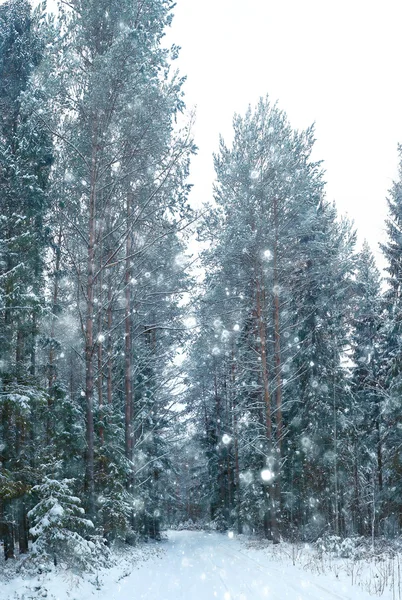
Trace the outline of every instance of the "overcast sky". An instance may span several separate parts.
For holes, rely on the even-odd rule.
[[[196,202],[210,199],[213,178],[212,153],[217,150],[219,133],[230,141],[233,112],[244,113],[250,103],[254,106],[261,95],[269,94],[287,113],[293,127],[304,128],[315,122],[317,143],[314,158],[324,160],[328,199],[335,199],[340,211],[354,219],[361,240],[366,237],[377,257],[378,240],[384,239],[384,224],[387,192],[397,175],[397,144],[402,141],[402,86],[400,75],[402,58],[401,43],[402,3],[397,0],[262,0],[177,0],[174,23],[167,39],[182,46],[178,66],[188,79],[185,89],[188,106],[197,105],[196,141],[199,146],[199,155],[193,162],[191,179],[194,184],[193,196]]]

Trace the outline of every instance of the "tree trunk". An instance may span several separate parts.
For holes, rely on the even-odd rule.
[[[256,284],[256,312],[260,345],[261,371],[263,386],[263,395],[265,410],[265,419],[268,453],[272,454],[272,426],[271,399],[269,389],[269,381],[268,366],[266,352],[267,345],[266,326],[263,311],[263,302],[264,296],[260,279],[257,275]],[[264,524],[265,534],[269,537],[271,537],[275,544],[279,541],[274,486],[274,481],[264,484],[264,488],[269,509],[270,517],[266,514],[264,520]]]
[[[23,497],[19,501],[18,529],[19,547],[19,554],[26,554],[28,551],[28,529],[27,522],[26,507],[25,502]]]
[[[4,555],[4,560],[12,559],[16,559],[15,552],[14,527],[13,522],[3,522],[2,529],[3,527]]]
[[[112,280],[111,269],[109,269],[108,282],[108,302],[107,315],[108,337],[108,343],[107,372],[107,402],[110,407],[112,403],[112,353],[113,348],[112,341]]]
[[[378,485],[379,493],[381,493],[383,489],[383,469],[382,446],[381,439],[380,426],[379,417],[378,417],[375,424],[376,428],[377,444],[376,443],[377,449],[377,473]]]
[[[354,484],[353,503],[354,529],[354,533],[358,533],[358,535],[364,535],[362,524],[363,521],[361,513],[360,501],[359,484],[359,479],[358,475],[359,471],[358,454],[357,440],[355,440],[354,447],[354,459],[353,474]]]
[[[130,233],[127,235],[126,248],[125,283],[125,451],[127,459],[132,461],[133,457],[133,436],[132,413],[133,409],[132,402],[132,363],[131,316],[132,305],[131,292],[131,265],[132,243],[132,237]],[[131,208],[131,198],[128,194],[126,207],[127,215],[127,228],[130,228]],[[127,487],[132,488],[132,476],[130,476]]]
[[[33,378],[36,374],[36,347],[37,325],[37,316],[35,310],[32,315],[32,329],[30,359],[30,373]]]
[[[267,440],[270,451],[272,447],[272,431],[271,408],[271,401],[269,389],[269,384],[268,369],[266,353],[266,328],[264,318],[262,312],[262,301],[261,284],[259,278],[257,278],[256,285],[256,311],[258,330],[260,341],[261,375],[262,373],[263,391],[263,397],[265,409],[265,419]]]
[[[275,234],[273,260],[274,300],[274,353],[275,375],[276,416],[276,447],[275,466],[274,501],[276,505],[276,514],[281,514],[281,454],[283,430],[282,415],[282,375],[281,352],[280,327],[280,288],[278,262],[279,229],[278,220],[278,202],[276,197],[274,200],[274,222]],[[265,302],[265,292],[263,292],[264,297]],[[280,540],[273,540],[275,542]]]
[[[22,327],[18,318],[17,332],[16,351],[16,358],[15,356],[16,364],[16,370],[17,380],[20,381],[23,375],[23,370],[24,372],[23,366],[24,344],[24,339]]]
[[[99,294],[98,298],[99,300],[98,333],[97,356],[97,363],[98,361],[97,369],[98,373],[97,380],[98,404],[100,411],[100,415],[101,419],[99,431],[100,444],[103,445],[104,441],[104,430],[102,422],[103,418],[102,410],[103,404],[103,344],[104,340],[102,323],[102,300],[103,296],[102,291],[102,286],[103,282],[102,275],[102,259],[101,257],[99,268]]]
[[[338,460],[337,449],[338,445],[337,434],[337,422],[336,391],[335,368],[335,360],[334,363],[333,391],[333,400],[334,440],[334,500],[335,534],[339,535],[340,528],[339,513],[339,501],[338,478]]]
[[[89,515],[93,517],[95,513],[95,493],[94,470],[94,426],[93,403],[94,382],[93,365],[93,357],[94,341],[93,337],[94,315],[94,291],[95,285],[94,278],[95,256],[96,216],[96,156],[95,149],[93,149],[91,176],[91,184],[89,208],[89,222],[88,226],[89,230],[88,243],[87,266],[88,270],[87,277],[87,307],[85,341],[85,355],[86,377],[85,393],[86,399],[86,440],[87,444],[86,461],[86,485],[88,508]]]
[[[234,444],[235,466],[235,478],[236,500],[237,529],[237,530],[240,535],[243,531],[241,517],[241,495],[240,476],[239,459],[238,436],[238,432],[237,419],[235,398],[233,397],[232,407],[233,413],[233,428]]]
[[[274,278],[274,335],[275,373],[276,395],[276,425],[278,456],[278,460],[280,460],[282,437],[282,375],[281,352],[280,329],[280,288],[278,262],[278,252],[279,236],[277,199],[275,197],[274,204],[275,244],[274,245],[273,262],[274,270],[273,274]]]

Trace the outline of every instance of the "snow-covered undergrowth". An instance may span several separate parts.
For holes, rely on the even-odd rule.
[[[398,543],[378,543],[374,551],[367,540],[341,540],[334,537],[327,538],[310,545],[285,542],[275,546],[264,540],[237,535],[231,532],[198,531],[194,529],[169,531],[162,543],[140,544],[136,547],[125,546],[111,550],[109,568],[99,567],[92,572],[79,573],[61,562],[57,567],[51,564],[41,572],[21,567],[22,560],[0,563],[0,600],[7,600],[114,600],[178,600],[183,597],[192,600],[278,600],[330,600],[334,598],[345,600],[368,600],[380,597],[384,600],[402,600],[401,580],[402,554]]]
[[[94,568],[91,573],[74,571],[65,563],[61,563],[56,567],[50,563],[35,569],[23,567],[23,559],[4,562],[0,559],[0,600],[39,600],[43,598],[50,600],[80,600],[91,597],[99,591],[109,587],[113,589],[117,588],[122,580],[128,577],[146,561],[152,558],[162,558],[165,552],[163,544],[145,543],[134,547],[126,546],[112,549],[109,556],[109,568]]]
[[[274,545],[270,542],[259,539],[250,539],[243,536],[239,536],[247,548],[261,551],[272,560],[285,565],[290,563],[308,572],[318,575],[328,575],[351,586],[359,588],[374,596],[380,596],[395,600],[402,600],[402,540],[396,541],[392,543],[387,541],[377,541],[374,550],[369,540],[362,538],[350,538],[342,539],[335,536],[329,536],[318,540],[313,544],[283,542],[278,545]]]

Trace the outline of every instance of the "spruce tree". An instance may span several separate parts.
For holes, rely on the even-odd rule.
[[[27,510],[27,492],[33,481],[33,418],[38,409],[37,398],[42,398],[37,361],[39,323],[45,308],[44,294],[44,255],[47,245],[47,233],[44,220],[47,206],[47,187],[52,157],[51,141],[44,128],[38,127],[27,95],[31,76],[42,60],[46,37],[40,8],[33,12],[27,0],[11,0],[0,7],[0,109],[1,113],[0,134],[0,191],[1,197],[0,244],[0,389],[1,435],[4,447],[2,454],[3,468],[12,474],[14,494],[0,492],[0,519],[11,555],[12,538],[17,532],[20,552],[28,551]],[[18,524],[14,533],[9,532],[14,517]]]
[[[393,492],[387,494],[388,513],[397,523],[401,528],[402,518],[402,507],[399,494],[402,469],[400,455],[397,450],[401,443],[401,418],[400,404],[401,382],[401,361],[402,351],[401,340],[402,308],[401,299],[402,273],[401,269],[402,243],[401,231],[402,223],[402,146],[399,146],[399,178],[394,183],[389,193],[388,202],[389,215],[386,222],[387,242],[381,245],[387,264],[386,271],[388,275],[386,279],[388,287],[385,293],[385,309],[386,313],[384,326],[385,338],[384,360],[385,374],[385,386],[386,396],[383,405],[383,414],[384,430],[390,427],[383,444],[384,462],[393,466],[387,471],[388,478],[382,482],[384,488]]]
[[[84,517],[84,511],[79,500],[72,491],[73,480],[64,479],[60,480],[45,476],[42,483],[32,488],[32,494],[37,497],[38,501],[28,515],[33,525],[30,530],[34,540],[30,559],[39,562],[51,560],[56,566],[60,560],[64,560],[72,566],[77,566],[81,568],[91,568],[95,543],[87,538],[94,527],[93,523]]]
[[[354,528],[360,535],[371,533],[366,525],[374,522],[376,529],[383,515],[381,508],[384,498],[384,460],[383,456],[384,434],[384,406],[386,402],[384,358],[384,322],[383,301],[381,295],[381,278],[368,244],[365,242],[357,260],[356,269],[356,291],[353,315],[353,357],[354,366],[352,370],[353,411],[351,417],[353,421],[352,436],[353,442],[350,451],[353,458],[353,497],[352,501]],[[364,498],[373,498],[373,487],[375,491],[376,505],[371,510]]]

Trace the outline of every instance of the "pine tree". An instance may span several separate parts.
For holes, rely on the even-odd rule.
[[[229,452],[227,486],[232,487],[253,525],[259,520],[266,533],[278,541],[278,521],[286,512],[282,490],[283,465],[287,463],[285,440],[289,433],[295,402],[292,396],[300,372],[297,365],[301,351],[298,330],[303,328],[308,299],[303,294],[300,298],[299,274],[303,272],[303,286],[308,262],[307,254],[313,252],[314,229],[321,228],[322,183],[319,165],[310,161],[313,138],[313,130],[300,133],[292,131],[284,114],[262,99],[255,112],[249,111],[244,119],[236,117],[234,121],[234,141],[231,150],[221,143],[220,153],[215,159],[218,181],[216,192],[218,209],[206,225],[207,234],[214,243],[205,260],[207,271],[207,300],[213,304],[208,313],[216,331],[210,335],[210,351],[223,371],[216,382],[215,398],[231,407],[227,418],[234,443]],[[332,230],[327,230],[333,263],[340,262],[337,272],[349,273],[352,266],[345,247],[348,230],[337,225],[334,217],[327,208],[324,213]],[[338,347],[331,363],[339,366],[340,352]],[[348,286],[341,278],[340,289],[331,291],[338,294]],[[241,493],[242,479],[246,481],[245,494]],[[213,390],[212,380],[207,389]]]

